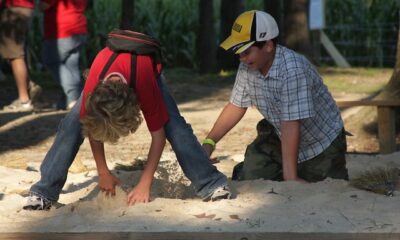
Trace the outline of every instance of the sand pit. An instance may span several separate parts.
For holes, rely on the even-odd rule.
[[[328,179],[322,182],[310,184],[301,184],[293,182],[276,182],[261,180],[237,182],[230,182],[234,193],[234,199],[215,202],[204,202],[195,197],[189,181],[184,177],[174,158],[174,154],[170,152],[163,155],[152,190],[153,201],[147,204],[140,204],[130,207],[126,206],[126,191],[139,179],[140,171],[113,171],[124,183],[115,197],[107,197],[97,190],[97,175],[95,170],[84,172],[78,174],[70,173],[57,208],[43,212],[37,212],[20,210],[24,200],[23,195],[33,182],[37,181],[39,174],[33,165],[30,171],[0,167],[0,200],[1,222],[0,229],[1,233],[36,232],[163,232],[232,232],[255,233],[260,232],[311,233],[400,233],[400,193],[397,189],[393,198],[353,188],[345,181]],[[367,168],[382,166],[400,167],[400,152],[390,155],[347,155],[350,177]],[[216,165],[229,175],[229,169],[240,156],[229,156]]]

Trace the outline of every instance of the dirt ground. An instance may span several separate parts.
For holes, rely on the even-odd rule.
[[[30,113],[16,113],[0,110],[0,165],[8,167],[24,169],[28,168],[28,162],[40,163],[53,142],[59,120],[65,115],[67,111],[56,111],[46,108],[60,94],[58,89],[45,89],[39,102],[37,111]],[[203,139],[211,128],[213,123],[229,98],[233,82],[231,81],[223,84],[185,83],[168,83],[170,89],[177,102],[182,114],[191,125],[199,140]],[[354,117],[360,113],[360,109],[354,108],[343,111],[346,129],[355,135],[348,138],[348,152],[373,153],[378,152],[378,143],[376,137],[376,116],[374,108],[363,110],[369,113],[365,116],[358,116],[354,121]],[[223,158],[229,157],[236,158],[241,158],[247,145],[256,137],[255,125],[262,118],[256,109],[249,109],[243,120],[218,144],[214,157]],[[123,163],[130,163],[139,158],[144,158],[147,154],[150,138],[145,125],[143,123],[139,130],[134,134],[122,140],[123,144],[113,145],[106,145],[106,152],[108,161]],[[16,96],[15,87],[11,84],[0,88],[0,109]],[[77,157],[78,162],[93,161],[88,143],[85,140]],[[88,167],[77,164],[80,166],[73,166],[72,170],[80,171]],[[165,151],[172,151],[168,144]],[[350,96],[353,99],[359,96]],[[345,98],[349,96],[336,96]]]

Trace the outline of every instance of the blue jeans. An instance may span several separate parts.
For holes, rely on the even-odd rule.
[[[227,179],[225,175],[220,172],[210,163],[208,158],[197,139],[194,135],[191,127],[180,114],[176,104],[163,82],[159,79],[160,88],[166,105],[169,116],[169,120],[164,127],[168,141],[169,141],[176,155],[178,161],[184,173],[192,183],[195,188],[197,195],[202,198],[207,197],[213,193],[216,188],[227,184]],[[41,179],[30,188],[31,192],[55,202],[58,198],[67,178],[68,170],[74,159],[83,141],[79,119],[79,115],[81,102],[79,98],[78,102],[65,117],[61,120],[55,140],[42,163],[40,169],[41,175]]]
[[[59,39],[45,40],[43,43],[43,49],[42,54],[43,62],[49,70],[52,76],[61,86],[63,90],[65,100],[63,105],[67,105],[72,102],[78,99],[82,90],[82,84],[79,64],[80,52],[86,41],[86,35],[75,35],[73,36]],[[60,107],[65,109],[65,106]]]

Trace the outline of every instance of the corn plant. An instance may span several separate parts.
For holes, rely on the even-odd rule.
[[[397,37],[399,4],[397,0],[326,0],[326,27],[325,31],[345,57],[349,60],[352,65],[377,66],[389,66],[393,63]],[[136,0],[134,12],[134,30],[141,31],[152,35],[161,41],[166,66],[173,67],[182,67],[197,68],[198,60],[196,49],[197,35],[199,27],[198,16],[198,8],[199,0]],[[89,35],[83,59],[83,67],[87,68],[96,54],[104,45],[107,33],[111,30],[119,27],[121,14],[121,0],[92,0],[92,7],[87,10],[88,27]],[[41,13],[37,11],[33,20],[32,29],[29,34],[29,54],[31,66],[36,69],[40,69],[42,33],[42,18]],[[219,31],[220,1],[214,1],[214,24],[216,35],[215,44],[217,45],[224,39],[218,39]],[[264,6],[264,1],[256,0],[244,0],[245,10],[255,9],[262,10]]]
[[[172,67],[175,66],[196,67],[196,35],[198,27],[198,1],[192,0],[179,1],[169,0],[155,0],[153,1],[139,0],[135,2],[135,26],[137,26],[138,30],[145,32],[154,36],[160,40],[162,44],[162,48],[165,60],[167,65]]]

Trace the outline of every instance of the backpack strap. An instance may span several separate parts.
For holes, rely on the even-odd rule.
[[[132,53],[131,56],[131,80],[130,84],[131,88],[133,88],[134,92],[136,89],[136,76],[137,70],[136,72],[137,68],[137,55]]]
[[[105,65],[99,77],[100,81],[103,81],[106,73],[112,64],[115,60],[118,55],[118,53],[114,52],[112,54]]]
[[[137,59],[137,55],[135,54],[131,54],[131,78],[130,87],[134,89],[135,91],[136,87],[136,71]],[[118,54],[117,52],[113,52],[112,54],[105,65],[99,76],[100,81],[103,81],[106,73],[112,64],[115,60],[117,58]]]

